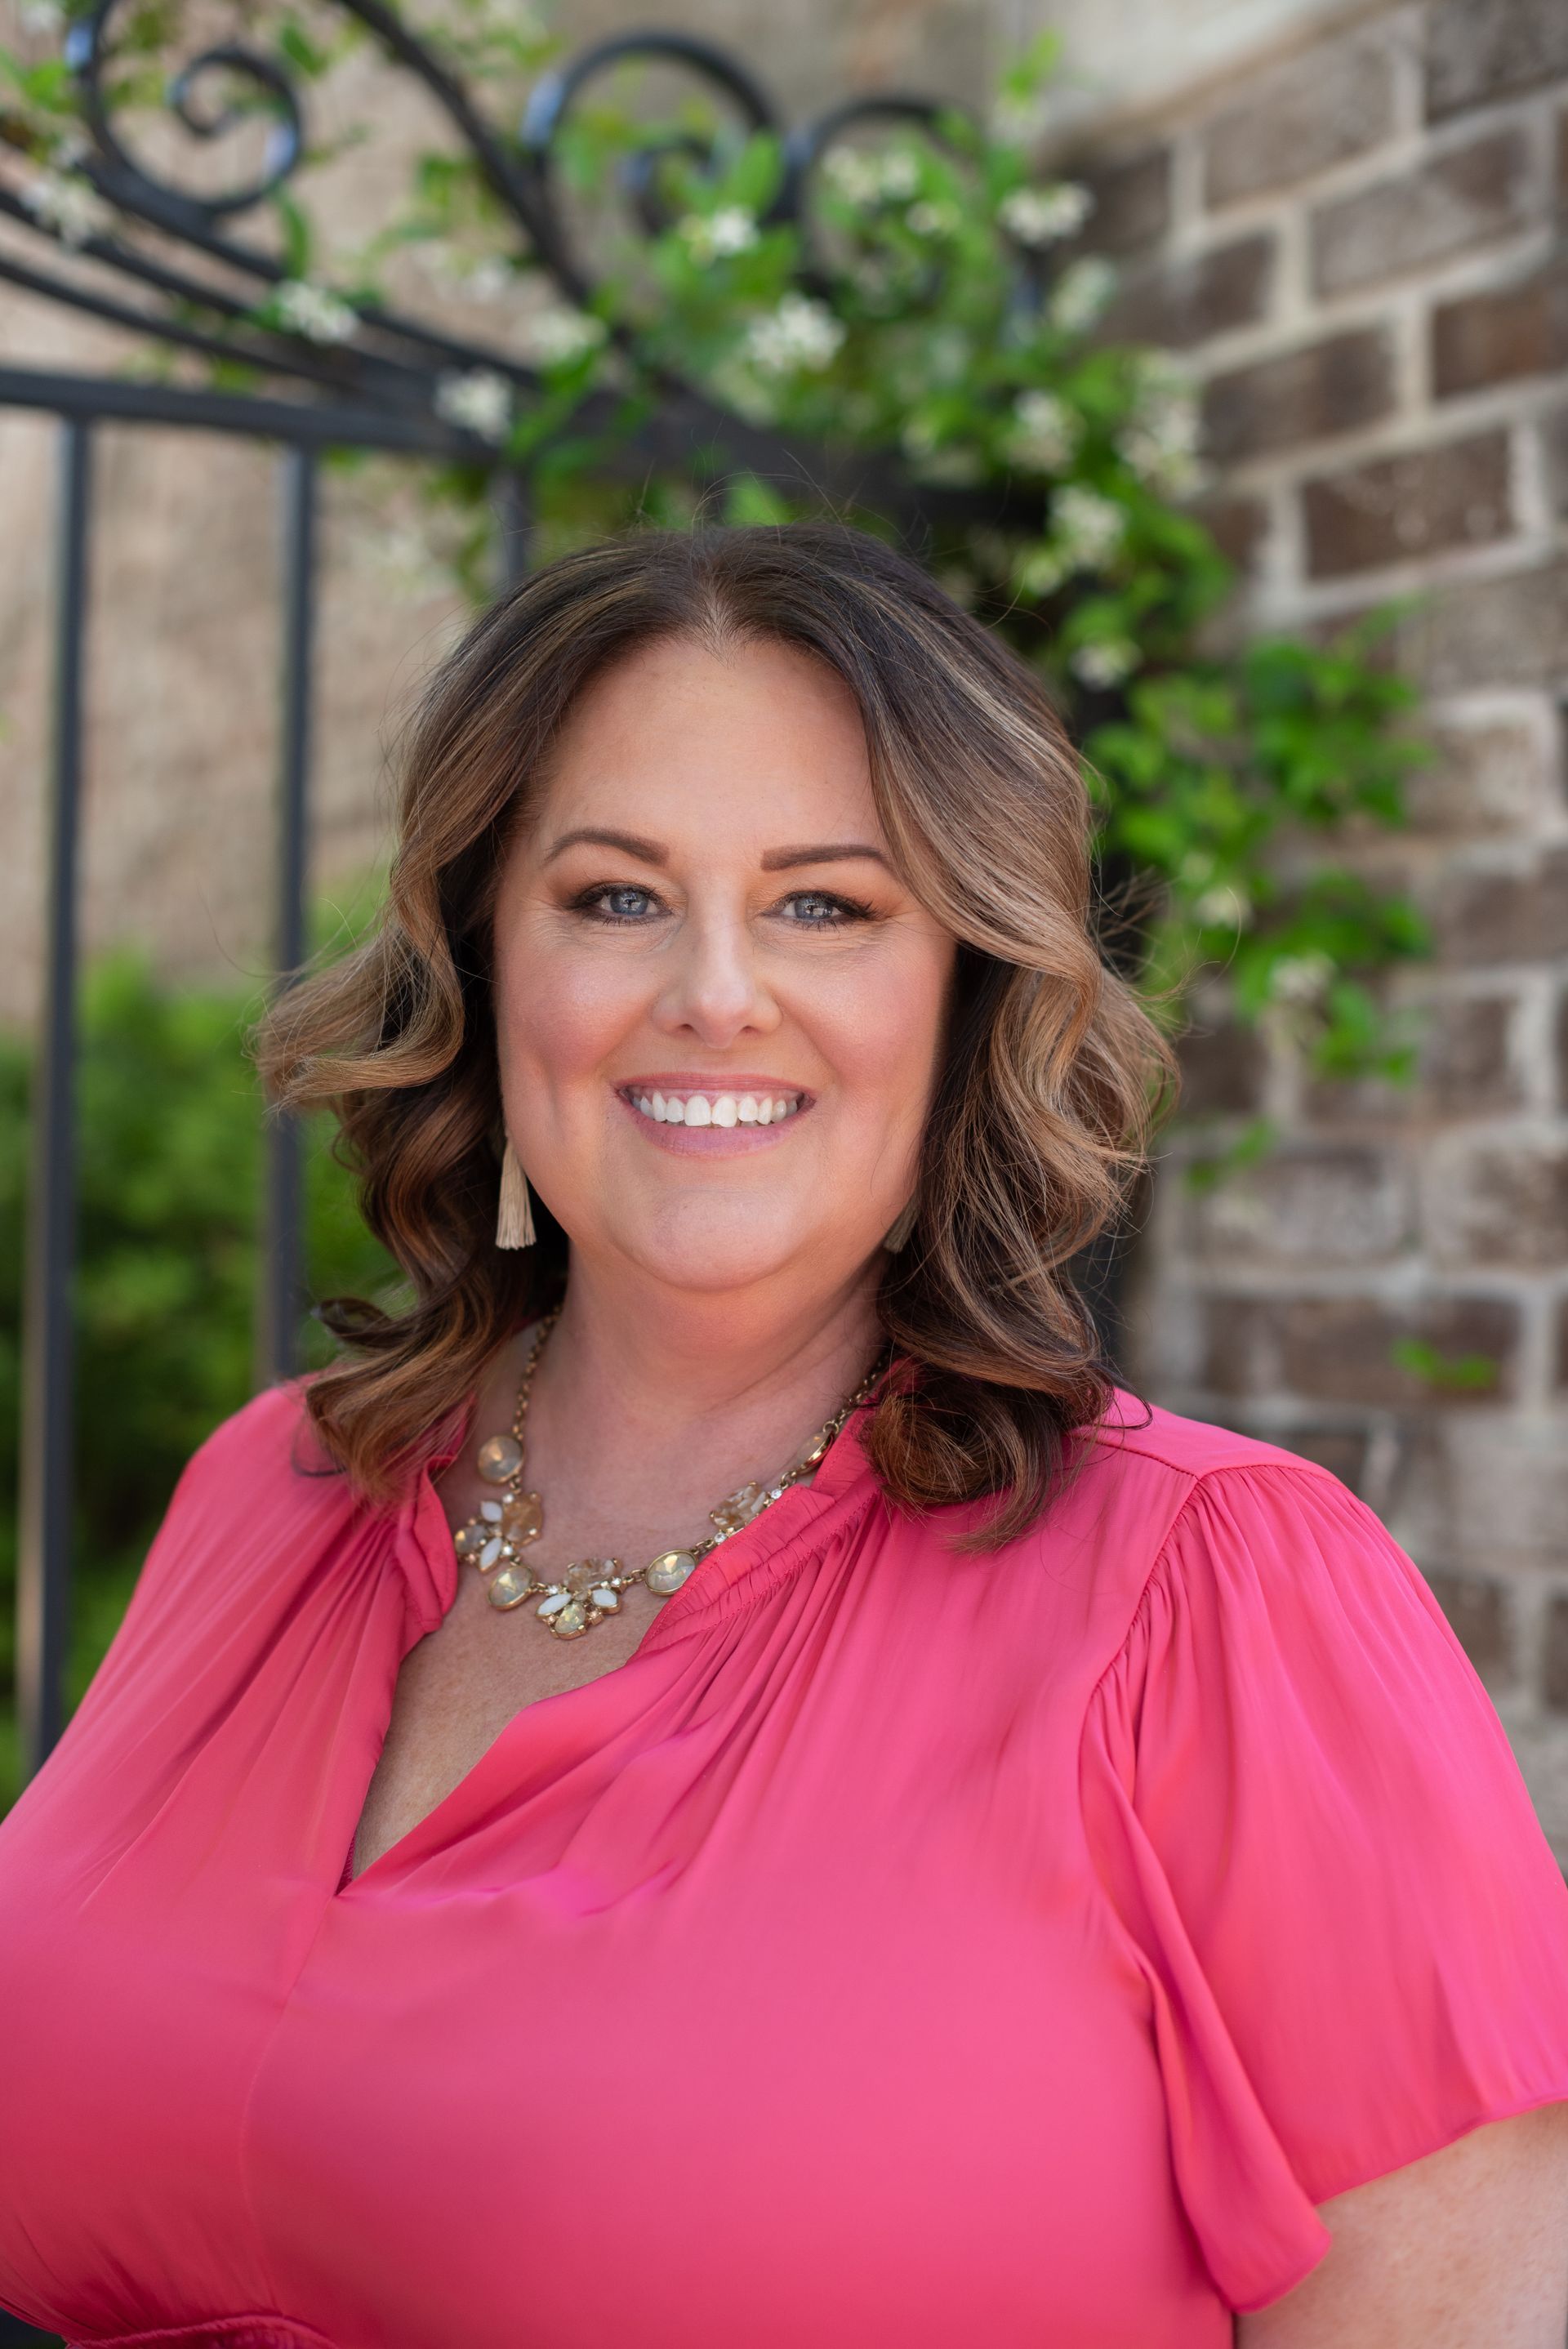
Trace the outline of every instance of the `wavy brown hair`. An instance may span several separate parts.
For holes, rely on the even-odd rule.
[[[905,882],[959,942],[951,1018],[921,1155],[914,1235],[882,1271],[878,1302],[900,1371],[883,1382],[869,1427],[869,1454],[891,1499],[911,1508],[995,1495],[984,1538],[999,1542],[1026,1527],[1051,1497],[1070,1432],[1104,1415],[1110,1386],[1089,1317],[1064,1266],[1116,1216],[1171,1078],[1167,1049],[1126,985],[1104,964],[1093,933],[1089,809],[1081,772],[1057,719],[1029,668],[900,552],[842,525],[802,524],[639,533],[564,557],[527,578],[487,612],[437,673],[406,740],[396,856],[380,925],[356,950],[284,993],[258,1031],[257,1053],[273,1101],[288,1112],[331,1106],[367,1223],[404,1269],[411,1296],[401,1310],[342,1299],[321,1309],[343,1351],[305,1390],[309,1413],[328,1450],[369,1497],[387,1498],[508,1337],[561,1292],[566,1237],[544,1210],[533,1249],[500,1253],[493,1245],[502,1133],[490,983],[492,920],[500,865],[557,730],[591,678],[640,646],[685,636],[723,654],[749,640],[778,640],[829,665],[853,693],[863,721],[879,815]]]

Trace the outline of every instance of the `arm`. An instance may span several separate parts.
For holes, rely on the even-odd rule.
[[[1237,2349],[1563,2349],[1568,2315],[1568,2105],[1557,2104],[1479,2128],[1424,2159],[1332,2199],[1321,2211],[1335,2238],[1331,2250],[1305,2282],[1269,2307],[1237,2320]]]

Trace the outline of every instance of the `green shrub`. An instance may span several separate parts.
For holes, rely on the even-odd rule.
[[[252,1392],[253,1313],[262,1181],[263,1105],[242,1040],[258,999],[236,991],[160,984],[139,957],[118,954],[85,974],[79,1073],[79,1227],[73,1616],[67,1701],[77,1700],[119,1622],[142,1557],[183,1463],[207,1433]],[[16,1037],[0,1037],[0,1806],[14,1797],[19,1771],[13,1723],[15,1603],[21,1329],[31,1046]],[[396,1270],[357,1217],[350,1177],[331,1158],[322,1129],[306,1135],[306,1275],[311,1295],[382,1290]],[[306,1359],[319,1359],[325,1340],[313,1327],[306,1335]]]

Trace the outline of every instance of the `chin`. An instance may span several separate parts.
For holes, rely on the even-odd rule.
[[[641,1217],[617,1236],[624,1251],[642,1268],[673,1288],[709,1294],[742,1289],[769,1279],[809,1255],[820,1261],[841,1254],[813,1218],[776,1207],[770,1210],[754,1202],[736,1203],[730,1211],[711,1198],[668,1201],[655,1215]]]

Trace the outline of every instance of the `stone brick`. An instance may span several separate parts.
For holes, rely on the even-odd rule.
[[[1281,1262],[1312,1266],[1383,1261],[1398,1250],[1410,1227],[1409,1202],[1398,1169],[1387,1154],[1364,1144],[1278,1150],[1252,1168],[1236,1174],[1191,1204],[1192,1241],[1198,1254],[1212,1262]]]
[[[1208,1030],[1194,1026],[1181,1040],[1179,1049],[1181,1079],[1181,1105],[1185,1113],[1199,1115],[1253,1114],[1261,1110],[1266,1063],[1265,1050],[1257,1031],[1233,1024]]]
[[[1269,528],[1269,511],[1262,500],[1243,496],[1212,495],[1200,500],[1193,509],[1194,516],[1208,530],[1221,554],[1243,574],[1253,570]]]
[[[1326,1468],[1354,1491],[1359,1491],[1365,1476],[1369,1439],[1365,1428],[1348,1428],[1328,1424],[1293,1424],[1284,1448]],[[1270,1440],[1278,1440],[1277,1432],[1270,1431]]]
[[[1212,1297],[1205,1300],[1205,1381],[1218,1393],[1249,1396],[1278,1385],[1308,1401],[1396,1409],[1467,1407],[1510,1399],[1515,1387],[1520,1311],[1511,1300],[1468,1296],[1431,1299],[1405,1307],[1372,1299]],[[1433,1350],[1438,1364],[1456,1368],[1452,1383],[1415,1373],[1396,1359],[1395,1348],[1411,1339]],[[1494,1365],[1493,1382],[1482,1391],[1464,1381],[1457,1368],[1476,1358]]]
[[[1568,1267],[1568,1146],[1511,1142],[1444,1152],[1429,1164],[1425,1220],[1435,1261],[1451,1266],[1500,1266],[1535,1270]]]
[[[1548,489],[1555,512],[1561,519],[1568,519],[1568,407],[1542,419],[1542,429]]]
[[[1537,736],[1529,726],[1501,720],[1481,724],[1426,727],[1423,730],[1433,745],[1433,758],[1406,780],[1406,812],[1412,829],[1429,833],[1480,835],[1522,830],[1536,823],[1550,802],[1553,788]]]
[[[1568,848],[1556,847],[1519,867],[1470,866],[1449,871],[1437,895],[1434,925],[1439,953],[1449,962],[1461,964],[1550,960],[1562,956],[1568,936]]]
[[[1389,136],[1393,124],[1393,82],[1390,57],[1381,43],[1349,40],[1323,47],[1260,75],[1243,88],[1209,127],[1203,144],[1204,201],[1213,208],[1300,181],[1373,148]]]
[[[1558,258],[1511,285],[1477,292],[1435,307],[1431,325],[1433,388],[1439,398],[1455,397],[1501,382],[1553,372],[1568,365],[1568,260]]]
[[[1274,277],[1275,244],[1273,235],[1260,232],[1209,250],[1125,285],[1108,313],[1102,328],[1107,340],[1142,342],[1163,347],[1186,347],[1262,319],[1267,313]]]
[[[1568,16],[1560,0],[1436,0],[1429,16],[1426,68],[1426,109],[1430,120],[1517,92],[1528,90],[1568,70]]]
[[[1512,129],[1492,132],[1460,150],[1436,158],[1411,172],[1357,191],[1316,209],[1310,221],[1314,289],[1323,297],[1337,295],[1432,265],[1515,229],[1530,217],[1529,155],[1522,133]]]
[[[1548,1611],[1547,1627],[1542,1657],[1542,1694],[1547,1704],[1554,1710],[1568,1711],[1568,1596],[1560,1596],[1552,1601]]]
[[[1511,687],[1558,688],[1568,673],[1568,559],[1493,579],[1456,582],[1423,600],[1397,632],[1395,649],[1401,664],[1430,695]]]
[[[1509,444],[1505,431],[1494,429],[1434,448],[1365,464],[1305,483],[1302,491],[1310,576],[1328,577],[1501,537],[1511,530]]]
[[[1204,401],[1204,432],[1208,454],[1222,463],[1262,455],[1352,429],[1387,416],[1397,404],[1391,355],[1387,336],[1380,329],[1366,328],[1344,333],[1214,377],[1207,386]]]
[[[1100,253],[1127,255],[1156,244],[1169,231],[1171,211],[1171,152],[1168,146],[1161,145],[1108,158],[1088,158],[1073,166],[1070,175],[1090,190],[1096,205],[1082,238],[1083,245]]]
[[[1425,1564],[1491,1572],[1501,1566],[1552,1570],[1568,1567],[1568,1419],[1556,1415],[1480,1411],[1418,1414],[1406,1429],[1398,1483],[1387,1517],[1398,1540]]]
[[[1479,1673],[1494,1681],[1508,1677],[1512,1668],[1509,1611],[1505,1588],[1495,1578],[1437,1569],[1425,1577],[1455,1633]]]
[[[1437,1002],[1429,1008],[1420,1046],[1419,1074],[1421,1089],[1435,1112],[1447,1115],[1477,1116],[1504,1112],[1523,1105],[1523,1077],[1511,1058],[1511,1044],[1518,998],[1511,994],[1487,994]]]

